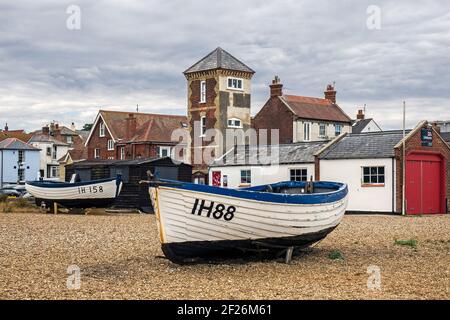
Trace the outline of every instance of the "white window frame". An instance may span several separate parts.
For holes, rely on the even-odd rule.
[[[326,137],[326,130],[327,126],[326,123],[319,123],[319,137],[323,138]],[[322,134],[321,130],[322,131],[323,128],[323,134]]]
[[[52,149],[52,160],[57,160],[57,150],[58,150],[56,145],[54,145]]]
[[[125,160],[125,147],[120,147],[120,160]]]
[[[386,170],[385,166],[381,165],[371,165],[369,166],[361,166],[361,183],[364,187],[364,185],[381,186],[385,186],[386,184]],[[368,176],[370,181],[365,183],[364,178],[365,176]],[[364,174],[364,169],[366,168],[370,169],[368,174]],[[376,176],[377,182],[372,182],[372,176]],[[372,168],[376,168],[377,173],[373,174],[372,173]],[[380,168],[383,168],[383,172],[382,174],[378,173]],[[379,178],[382,176],[384,181],[383,182],[379,182]]]
[[[206,133],[206,116],[201,116],[200,119],[200,137],[205,137]]]
[[[303,125],[303,141],[311,141],[311,122],[304,122]]]
[[[241,128],[243,127],[242,122],[243,121],[237,118],[230,118],[227,123],[228,125],[228,127],[233,128]],[[236,121],[239,121],[240,124],[238,125],[236,125]],[[230,123],[231,121],[231,125]]]
[[[49,178],[58,178],[59,176],[59,166],[50,166],[49,169]]]
[[[109,139],[107,143],[108,152],[109,151],[113,151],[114,149],[114,141],[111,139]]]
[[[106,127],[104,122],[101,122],[99,125],[99,137],[105,137],[105,129]]]
[[[94,159],[100,159],[100,148],[95,148],[94,151]]]
[[[292,167],[294,168],[289,168],[289,177],[290,181],[295,181],[300,182],[298,181],[303,182],[308,181],[308,169],[305,167]],[[306,171],[305,180],[292,180],[292,178],[294,175],[294,178],[298,176],[299,177],[303,177],[303,175],[302,174],[298,175],[297,176],[296,172],[292,176],[292,171],[296,171],[295,170],[304,170]]]
[[[240,172],[240,184],[243,185],[251,185],[252,179],[251,169],[241,169]],[[248,181],[243,181],[243,178],[242,174],[244,171],[249,172],[249,174],[247,178],[250,180]]]
[[[163,150],[166,150],[167,151],[167,155],[163,157],[169,157],[171,157],[171,151],[172,151],[170,146],[161,146],[159,147],[158,156],[161,157],[162,157],[164,156],[162,154]]]
[[[343,127],[342,124],[335,124],[335,136],[337,136],[341,134],[342,132]],[[338,134],[337,128],[341,128],[340,129]]]
[[[200,82],[200,103],[205,103],[206,101],[206,82],[207,81],[203,80],[201,81]]]
[[[227,80],[227,89],[233,90],[244,91],[244,79],[242,78],[232,77],[228,77]],[[236,86],[233,85],[233,81],[236,81]],[[230,79],[232,84],[230,87]],[[239,88],[239,83],[241,84]]]
[[[66,142],[69,143],[73,143],[73,137],[70,135],[69,134],[66,138]]]

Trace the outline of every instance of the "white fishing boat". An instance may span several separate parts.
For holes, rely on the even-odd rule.
[[[301,248],[306,247],[322,239],[339,224],[346,210],[348,189],[346,184],[331,182],[284,182],[241,189],[231,189],[165,180],[150,182],[149,190],[157,219],[162,249],[167,258],[174,262],[181,263],[191,261],[192,259],[226,255],[261,249],[279,251],[289,248]]]
[[[43,202],[48,207],[56,203],[68,208],[106,207],[112,204],[121,191],[123,183],[121,177],[117,176],[116,178],[103,179],[80,182],[67,182],[39,181],[27,182],[25,186],[27,191],[36,198],[36,203],[39,207]]]

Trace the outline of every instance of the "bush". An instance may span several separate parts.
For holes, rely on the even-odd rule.
[[[395,240],[395,243],[396,245],[409,246],[412,248],[416,249],[417,247],[417,240],[413,239],[408,239],[410,240]]]
[[[343,259],[343,256],[340,251],[334,250],[330,252],[328,256],[331,260],[342,259]]]
[[[13,212],[13,208],[11,206],[7,205],[5,205],[2,210],[4,214],[5,213],[11,213]]]
[[[6,194],[0,194],[0,203],[3,203],[7,201],[8,197]]]
[[[17,198],[17,200],[16,198],[14,202],[16,206],[16,207],[20,208],[24,208],[29,206],[29,203],[27,199],[23,198]]]

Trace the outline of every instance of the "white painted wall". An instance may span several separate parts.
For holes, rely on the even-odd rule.
[[[304,123],[307,122],[311,123],[311,127],[310,140],[308,141],[321,141],[333,139],[336,137],[335,132],[335,125],[340,124],[342,128],[341,133],[351,133],[351,126],[347,123],[338,123],[322,122],[315,120],[300,119],[293,121],[293,142],[301,142],[305,141],[304,138]],[[325,124],[325,130],[326,136],[319,136],[320,130],[320,125],[321,123]]]
[[[212,171],[221,171],[221,183],[223,186],[223,176],[228,175],[228,188],[237,188],[241,186],[240,179],[241,170],[251,170],[252,186],[274,183],[282,181],[290,181],[290,169],[300,169],[307,168],[308,180],[312,174],[314,180],[314,163],[308,163],[306,164],[280,165],[262,166],[234,166],[212,167],[209,170],[209,182],[212,186]]]
[[[53,149],[54,143],[48,142],[31,142],[30,144],[37,148],[41,149],[40,154],[40,170],[44,170],[44,179],[47,179],[47,171],[48,165],[59,166],[58,160],[67,154],[70,149],[68,146],[63,146],[57,145],[56,159],[53,159],[53,157],[47,155],[47,147],[51,148],[53,154]],[[60,178],[49,179],[52,180],[57,180]]]
[[[395,208],[395,203],[393,209],[393,194],[395,185],[393,190],[393,178],[395,181],[395,172],[393,173],[393,162],[392,158],[384,158],[382,159],[355,159],[333,160],[320,160],[320,177],[322,181],[329,181],[344,182],[348,184],[349,192],[349,201],[347,210],[352,211],[383,212],[392,212]],[[362,187],[362,166],[385,166],[385,185],[381,187]]]
[[[375,132],[379,132],[381,131],[377,124],[376,124],[374,120],[371,120],[361,132],[362,133]]]

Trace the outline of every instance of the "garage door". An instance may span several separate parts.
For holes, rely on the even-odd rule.
[[[442,181],[443,177],[441,177],[442,159],[436,155],[426,155],[414,154],[407,157],[406,170],[406,206],[408,214],[425,214],[442,213]]]

